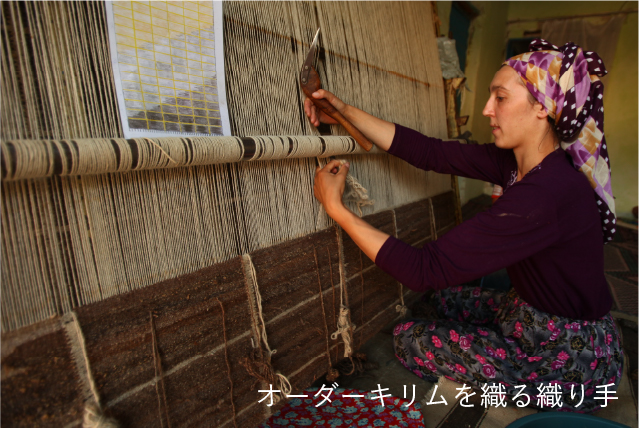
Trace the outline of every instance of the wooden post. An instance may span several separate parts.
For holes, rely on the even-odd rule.
[[[466,123],[468,117],[458,118],[456,112],[456,95],[458,90],[464,83],[466,79],[465,77],[461,78],[445,79],[444,82],[446,110],[448,137],[453,138],[460,135],[459,126]],[[458,180],[457,176],[451,175],[451,186],[455,194],[455,212],[456,224],[459,224],[463,221],[462,214]]]

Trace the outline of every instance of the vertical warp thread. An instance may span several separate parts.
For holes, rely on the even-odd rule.
[[[432,197],[427,199],[429,200],[428,201],[430,210],[430,219],[432,239],[435,240],[437,239],[437,235],[436,224],[434,209],[432,201]]]
[[[227,374],[230,386],[230,399],[233,411],[233,419],[234,427],[237,428],[236,414],[236,410],[234,400],[234,387],[231,375],[231,369],[229,361],[228,352],[228,347],[226,330],[225,317],[225,312],[224,307],[220,299],[216,297],[216,300],[220,306],[222,313],[222,321],[224,344],[225,360],[227,368]]]
[[[316,246],[313,246],[315,263],[319,289],[319,294],[323,318],[325,329],[326,349],[328,361],[328,370],[326,378],[328,382],[332,382],[339,377],[339,372],[332,367],[333,366],[330,355],[330,346],[328,338],[328,327],[327,323],[326,318],[325,308],[323,300],[323,294],[321,282],[320,275]],[[329,254],[329,264],[331,263],[330,256],[330,251]],[[331,272],[332,275],[332,269]]]
[[[331,282],[332,298],[333,320],[336,325],[337,323],[337,319],[335,311],[335,285],[333,279],[332,260],[331,256],[330,249],[331,248],[327,247],[328,258],[330,262],[329,265]],[[339,358],[338,357],[338,350],[336,346],[335,350],[336,354],[335,359]]]
[[[398,312],[400,318],[404,318],[406,316],[408,309],[405,304],[404,299],[403,284],[398,281],[400,294],[400,304],[396,305],[396,312]],[[398,231],[397,227],[396,214],[394,209],[391,211],[393,220],[394,230],[394,237],[398,239]]]
[[[163,419],[166,418],[167,426],[169,428],[171,427],[168,409],[168,405],[166,396],[162,366],[158,348],[156,331],[153,312],[149,312],[152,341],[152,350],[154,363],[155,377],[155,387],[158,400],[158,410],[160,421],[160,427],[164,427]],[[164,408],[164,415],[162,411]]]

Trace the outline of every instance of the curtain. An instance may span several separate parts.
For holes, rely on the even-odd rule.
[[[551,20],[545,21],[542,26],[542,38],[558,46],[561,46],[570,41],[574,42],[585,50],[596,52],[603,61],[605,66],[609,73],[611,73],[617,44],[621,27],[626,16],[625,14],[609,15],[611,16]],[[602,79],[605,85],[606,78]]]

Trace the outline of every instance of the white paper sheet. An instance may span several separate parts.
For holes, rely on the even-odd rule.
[[[125,138],[191,135],[231,135],[225,94],[222,7],[221,1],[194,2],[136,1],[107,1],[106,5],[111,55],[119,106]]]

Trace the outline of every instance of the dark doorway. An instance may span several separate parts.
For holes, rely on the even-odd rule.
[[[453,1],[450,15],[449,32],[450,30],[449,38],[456,40],[456,49],[458,54],[461,70],[465,72],[466,58],[466,52],[468,48],[469,30],[472,19],[479,15],[479,11],[468,2],[462,1]]]
[[[468,47],[470,28],[471,23],[474,18],[479,15],[479,11],[469,2],[463,1],[453,1],[450,16],[449,29],[449,33],[448,37],[455,40],[457,54],[459,59],[460,68],[465,74],[466,54]],[[456,98],[456,112],[458,116],[461,103],[461,92],[458,92]]]
[[[527,37],[523,38],[519,38],[509,39],[507,44],[506,53],[506,58],[510,58],[516,55],[528,52],[530,43],[536,38],[534,37]]]

